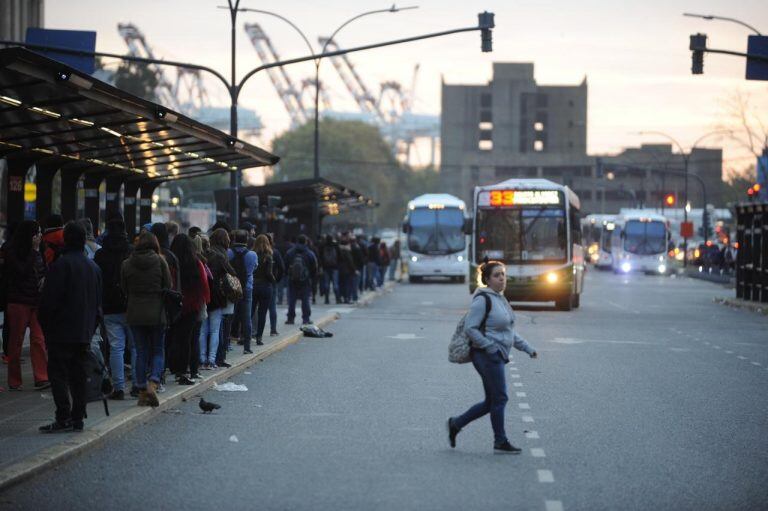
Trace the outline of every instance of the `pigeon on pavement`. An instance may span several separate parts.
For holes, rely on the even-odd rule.
[[[221,405],[212,402],[208,402],[206,401],[201,397],[199,402],[199,406],[201,410],[205,413],[213,412],[213,410],[222,408],[221,407]]]

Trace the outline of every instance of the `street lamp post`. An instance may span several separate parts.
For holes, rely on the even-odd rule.
[[[688,153],[675,138],[666,133],[659,131],[642,131],[637,134],[644,135],[658,135],[666,138],[675,144],[683,158],[684,166],[683,175],[684,173],[684,198],[683,202],[684,210],[684,222],[688,223],[688,212],[689,208],[688,201],[688,187],[689,165],[690,158],[699,143],[706,138],[715,134],[730,133],[730,130],[717,130],[707,133],[698,138],[692,145]],[[708,216],[706,200],[706,192],[704,192],[704,201],[702,213],[702,224],[706,238],[708,226],[707,218]],[[687,244],[688,238],[684,238],[684,267],[687,267]]]
[[[750,25],[744,22],[734,18],[718,16],[714,15],[707,15],[692,13],[683,13],[683,16],[699,18],[704,19],[709,21],[714,20],[718,20],[732,22],[738,24],[747,28],[754,32],[757,35],[762,35],[757,29]]]

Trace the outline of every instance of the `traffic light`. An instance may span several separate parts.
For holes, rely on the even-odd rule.
[[[494,19],[494,14],[486,11],[478,14],[478,25],[481,29],[481,48],[482,52],[492,52],[492,30],[495,26]]]
[[[664,195],[664,205],[668,207],[673,207],[676,203],[676,199],[675,194],[671,193],[669,193]]]
[[[752,199],[755,195],[755,191],[753,187],[751,187],[747,189],[747,194],[749,199]]]
[[[707,38],[706,34],[696,33],[698,34],[690,35],[690,40],[689,49],[692,50],[692,69],[691,67],[692,74],[703,74],[703,62],[704,52],[706,49],[706,44]]]

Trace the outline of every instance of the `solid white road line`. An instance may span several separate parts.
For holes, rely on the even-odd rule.
[[[531,455],[534,457],[541,458],[546,457],[544,449],[540,448],[533,448],[529,451],[531,451]]]
[[[522,409],[530,409],[530,405],[527,403],[518,403],[519,408]]]
[[[525,422],[532,423],[534,422],[534,418],[531,416],[527,415],[523,415],[522,417],[522,421]]]
[[[553,500],[546,500],[545,503],[545,511],[564,511],[564,509],[563,505],[561,501]]]
[[[542,483],[552,483],[554,482],[554,478],[553,473],[549,470],[537,470],[538,478],[539,482]]]

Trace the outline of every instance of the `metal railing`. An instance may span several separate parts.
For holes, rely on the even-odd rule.
[[[768,303],[768,202],[761,203],[744,203],[736,206],[738,251],[736,261],[736,297],[744,300],[757,302]]]

